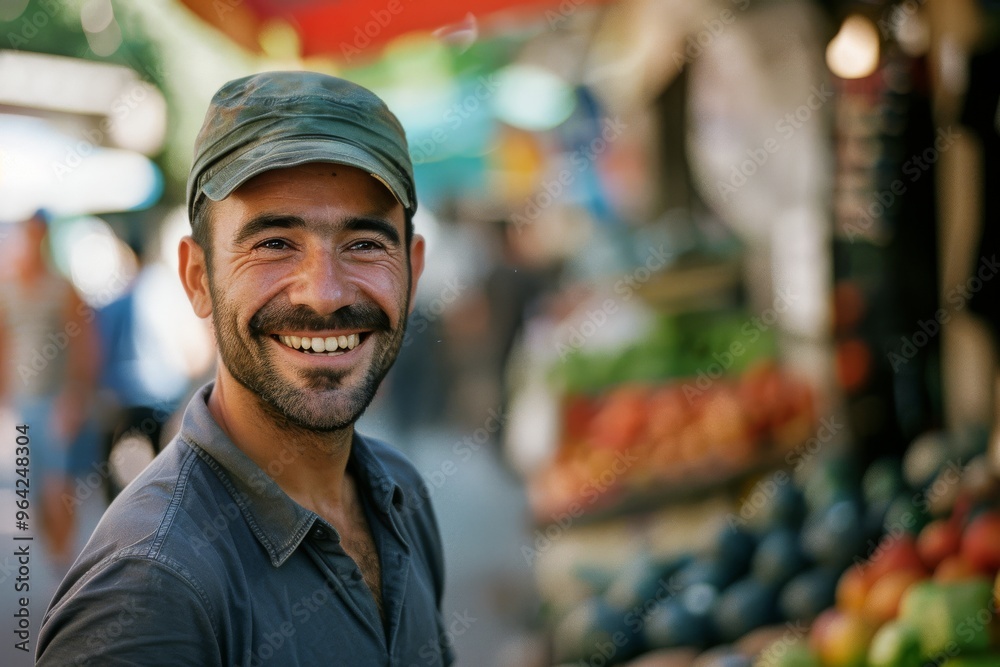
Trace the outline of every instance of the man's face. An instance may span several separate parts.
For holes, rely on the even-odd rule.
[[[423,240],[418,236],[406,247],[404,209],[384,186],[359,168],[331,164],[313,163],[290,168],[270,171],[253,178],[211,209],[213,255],[208,279],[212,318],[223,365],[232,377],[260,399],[262,408],[274,417],[311,430],[326,431],[340,429],[354,422],[369,404],[400,349],[411,299],[423,264]]]

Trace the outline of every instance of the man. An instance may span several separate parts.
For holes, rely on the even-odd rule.
[[[345,81],[314,73],[270,72],[229,82],[215,94],[197,141],[187,194],[193,234],[180,245],[180,276],[197,315],[212,318],[220,359],[215,380],[195,394],[186,411],[180,433],[111,506],[53,600],[39,636],[38,665],[276,665],[439,665],[453,662],[440,615],[443,569],[438,529],[420,475],[403,456],[386,445],[355,433],[353,427],[397,355],[424,258],[424,240],[411,230],[416,198],[405,138],[397,119],[372,92]]]

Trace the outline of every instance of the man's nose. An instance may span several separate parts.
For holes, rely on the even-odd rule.
[[[323,249],[308,252],[297,267],[297,275],[293,286],[289,291],[290,302],[308,306],[317,313],[328,314],[354,302],[355,298],[355,290],[345,274],[342,266],[333,250]]]

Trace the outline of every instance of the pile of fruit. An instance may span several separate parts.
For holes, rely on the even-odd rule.
[[[590,667],[621,664],[640,667],[922,667],[926,664],[966,667],[1000,665],[1000,623],[995,618],[1000,591],[994,586],[1000,566],[1000,489],[984,457],[985,437],[934,436],[916,441],[903,461],[879,460],[860,474],[844,457],[818,455],[790,474],[782,471],[750,488],[707,552],[661,560],[645,555],[604,586],[593,586],[593,595],[563,615],[552,634],[555,660]]]
[[[721,377],[703,382],[693,379],[657,385],[625,383],[598,395],[572,395],[565,398],[562,419],[562,435],[555,460],[531,479],[530,494],[537,518],[544,520],[569,512],[575,503],[590,510],[613,503],[623,494],[640,494],[670,482],[700,480],[709,483],[753,465],[769,454],[779,459],[795,445],[803,444],[813,432],[815,419],[813,395],[808,385],[769,362],[759,362],[738,377]],[[628,466],[615,463],[626,457]]]
[[[995,503],[975,503],[964,495],[948,517],[937,518],[925,525],[915,537],[904,530],[886,535],[868,559],[850,568],[840,579],[835,607],[822,613],[813,623],[807,644],[800,645],[765,664],[777,667],[922,667],[926,664],[973,667],[1000,666],[1000,622],[996,618],[1000,597],[1000,510]]]

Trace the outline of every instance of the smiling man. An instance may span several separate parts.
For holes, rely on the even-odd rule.
[[[336,78],[305,72],[270,72],[229,82],[215,94],[198,138],[187,193],[193,232],[179,248],[181,279],[196,313],[212,322],[220,356],[215,380],[198,391],[186,409],[179,435],[113,503],[54,597],[39,636],[37,665],[196,665],[200,666],[447,665],[453,662],[440,612],[444,573],[438,529],[420,475],[399,452],[353,429],[397,355],[424,258],[424,240],[411,229],[416,198],[403,128],[381,100],[368,90]]]

